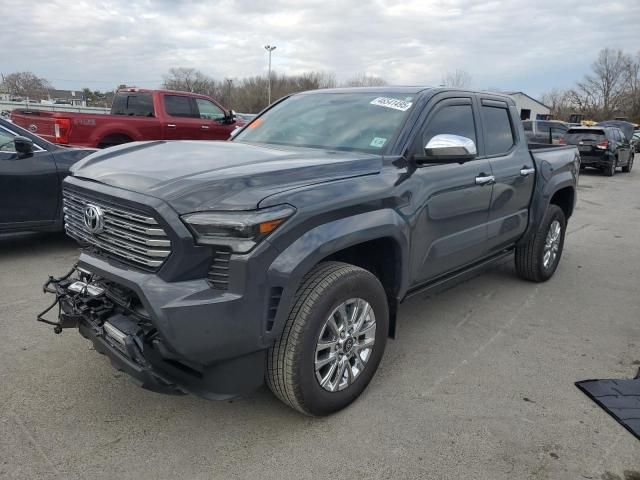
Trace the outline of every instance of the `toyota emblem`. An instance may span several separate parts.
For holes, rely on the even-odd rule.
[[[33,124],[31,124],[28,126],[28,130],[33,133],[37,132],[38,128],[37,125]]]
[[[104,229],[104,213],[100,207],[91,204],[87,204],[84,210],[84,224],[87,230],[93,234],[97,234],[101,233]]]

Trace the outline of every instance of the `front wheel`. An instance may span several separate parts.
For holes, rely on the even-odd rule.
[[[550,204],[539,229],[529,240],[525,245],[516,248],[515,257],[516,272],[521,278],[536,282],[542,282],[548,280],[554,273],[562,256],[566,226],[566,219],[563,211],[558,205]]]
[[[305,277],[296,294],[292,308],[281,336],[268,351],[266,379],[269,387],[279,399],[293,408],[307,415],[318,416],[326,415],[344,408],[355,400],[367,386],[376,371],[384,351],[388,332],[388,306],[385,291],[377,277],[368,271],[349,264],[338,262],[323,262],[314,267]]]

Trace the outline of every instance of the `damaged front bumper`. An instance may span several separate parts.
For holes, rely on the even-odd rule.
[[[228,358],[206,365],[198,364],[177,354],[155,326],[153,319],[140,300],[136,293],[124,286],[76,265],[71,271],[61,278],[50,277],[43,287],[45,292],[55,295],[55,300],[37,319],[54,327],[55,334],[67,328],[78,328],[80,334],[92,342],[96,351],[107,356],[115,368],[128,374],[139,386],[152,391],[168,394],[192,393],[210,399],[222,400],[245,394],[257,388],[263,381],[264,352],[260,351],[234,358]],[[44,317],[58,307],[58,318],[55,322]]]

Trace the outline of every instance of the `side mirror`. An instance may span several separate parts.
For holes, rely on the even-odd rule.
[[[18,158],[22,158],[27,157],[32,155],[34,150],[34,144],[32,140],[26,137],[20,136],[16,136],[13,141],[14,145]]]
[[[466,137],[450,134],[439,134],[431,138],[425,147],[425,155],[415,157],[416,161],[420,163],[462,163],[466,161],[471,160],[477,156],[477,149],[474,141]]]

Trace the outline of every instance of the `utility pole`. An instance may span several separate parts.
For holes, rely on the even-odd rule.
[[[231,99],[232,85],[233,79],[228,78],[226,79],[228,91],[227,98],[227,106],[231,111]]]
[[[269,55],[268,66],[268,105],[272,104],[271,103],[271,59],[272,51],[276,49],[276,46],[266,45],[264,47],[266,51],[267,51]]]

